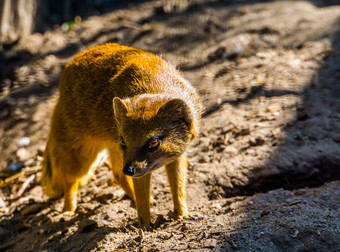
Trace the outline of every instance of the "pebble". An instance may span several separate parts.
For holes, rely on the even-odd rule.
[[[37,150],[37,154],[39,157],[43,157],[43,154],[45,149],[45,145],[40,145]]]
[[[201,137],[199,141],[199,144],[209,146],[210,144],[210,140],[211,142],[210,138],[206,137]]]
[[[16,155],[20,161],[23,161],[27,159],[29,155],[27,154],[29,153],[26,148],[22,148],[24,147],[20,148],[19,148],[16,153]]]
[[[97,201],[103,204],[108,204],[108,201],[112,199],[113,198],[113,194],[111,193],[107,193],[109,194],[104,194],[99,196],[95,198]]]
[[[80,233],[84,233],[92,231],[98,226],[98,223],[96,221],[89,219],[85,219],[81,220],[78,224],[78,232]]]
[[[267,107],[267,110],[273,113],[278,112],[279,112],[283,109],[282,108],[281,104],[277,103],[271,103],[273,104],[269,104]]]
[[[9,164],[5,169],[6,170],[14,171],[17,172],[21,170],[21,169],[25,167],[25,164],[22,162],[13,162]]]
[[[6,204],[4,200],[0,197],[0,208],[5,208],[6,206]]]
[[[185,232],[189,230],[189,227],[185,224],[184,223],[181,229],[182,232]]]
[[[208,152],[210,148],[208,147],[210,146],[202,146],[202,152]]]
[[[24,137],[20,138],[17,142],[18,146],[21,147],[28,146],[30,143],[30,138],[28,137]]]
[[[209,163],[210,161],[210,157],[209,159],[208,155],[204,155],[200,156],[200,157],[198,161],[200,163]]]
[[[265,144],[265,140],[264,139],[260,137],[256,137],[254,140],[254,138],[249,140],[248,142],[250,146],[260,146],[264,144]]]
[[[299,233],[299,231],[298,230],[294,230],[294,233],[292,234],[291,235],[292,238],[297,238],[297,237]]]
[[[23,209],[20,214],[23,216],[25,216],[31,214],[36,213],[43,209],[44,207],[44,205],[40,203],[37,203],[33,204]]]
[[[211,249],[216,248],[217,244],[217,240],[215,239],[206,239],[204,242],[204,246],[205,248],[209,248]]]

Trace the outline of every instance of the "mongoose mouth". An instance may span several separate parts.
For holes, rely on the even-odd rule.
[[[145,168],[143,169],[133,169],[133,171],[130,170],[126,172],[128,173],[126,173],[123,168],[123,170],[124,174],[130,176],[134,178],[138,178],[142,177],[151,172],[154,170],[155,170],[155,168],[153,169],[149,169]]]
[[[125,165],[125,167],[123,169],[123,173],[126,175],[133,177],[141,177],[150,172],[153,169],[149,169],[146,162],[142,165],[130,164]]]
[[[143,177],[145,175],[173,161],[178,157],[176,156],[171,157],[173,158],[160,158],[152,163],[151,164],[149,163],[145,160],[141,162],[135,162],[131,163],[129,162],[124,166],[123,171],[124,174],[135,178]]]
[[[140,178],[151,172],[152,171],[146,171],[148,172],[138,173],[131,176],[134,178]]]
[[[126,175],[136,178],[142,177],[147,174],[160,167],[154,166],[149,167],[147,166],[142,168],[134,166],[135,165],[126,165],[123,170],[123,173]]]

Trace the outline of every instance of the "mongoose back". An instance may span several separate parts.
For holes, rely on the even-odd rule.
[[[165,166],[172,194],[175,214],[179,219],[188,215],[186,200],[186,179],[187,167],[186,150],[198,134],[201,109],[198,96],[192,85],[182,77],[180,73],[160,57],[142,50],[107,42],[79,54],[66,66],[61,77],[59,88],[60,95],[52,115],[51,126],[44,154],[42,184],[47,195],[54,197],[64,195],[64,206],[63,211],[71,213],[75,211],[77,204],[77,191],[79,185],[84,185],[99,153],[107,148],[110,155],[109,160],[115,181],[120,185],[131,199],[135,200],[138,216],[138,223],[140,227],[150,228],[150,188],[151,172],[160,167]]]

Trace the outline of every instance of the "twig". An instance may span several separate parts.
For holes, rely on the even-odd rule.
[[[22,169],[26,172],[36,172],[40,170],[41,168],[41,166],[39,165],[35,166],[29,167]]]
[[[6,180],[0,180],[0,188],[8,186],[10,184],[16,179],[24,175],[25,175],[26,172],[36,172],[40,170],[40,166],[34,166],[32,167],[28,167],[23,169],[23,170],[16,174],[10,177],[5,179]]]
[[[4,180],[1,180],[0,183],[0,188],[4,187],[10,184],[10,183],[24,174],[24,171],[22,171]]]
[[[21,197],[21,196],[29,185],[33,182],[36,176],[37,175],[33,174],[31,176],[27,178],[25,182],[23,183],[21,187],[18,191],[13,198],[13,199],[17,199],[17,198]]]
[[[143,28],[138,25],[134,23],[128,22],[130,23],[126,22],[121,25],[125,28],[131,29],[134,30],[141,31],[142,29]]]
[[[126,223],[127,225],[128,219],[125,219],[118,229],[118,231],[121,231],[122,228],[125,227]]]

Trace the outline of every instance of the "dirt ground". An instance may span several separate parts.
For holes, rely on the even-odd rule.
[[[226,251],[340,251],[340,5],[330,5],[340,1],[189,1],[150,1],[83,20],[69,29],[58,27],[43,34],[34,34],[5,50],[0,55],[1,79],[0,102],[0,174],[3,180],[0,184],[0,251]],[[153,231],[143,231],[136,228],[136,212],[134,204],[112,180],[112,175],[105,164],[97,169],[96,178],[78,192],[79,205],[75,216],[64,216],[61,212],[62,200],[49,201],[39,184],[41,159],[49,127],[49,119],[58,94],[57,85],[63,66],[81,51],[105,42],[116,42],[148,50],[161,55],[175,66],[192,82],[199,92],[205,109],[200,136],[188,152],[191,164],[188,179],[188,205],[192,217],[184,220],[173,220],[168,213],[172,208],[171,196],[164,170],[160,169],[153,173],[152,193],[158,204],[152,211]]]

